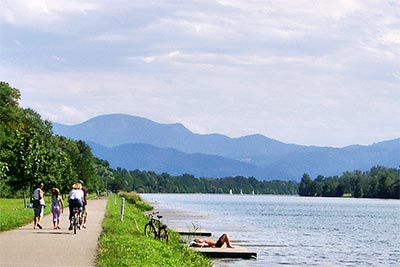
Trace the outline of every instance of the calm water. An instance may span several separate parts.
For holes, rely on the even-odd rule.
[[[231,237],[233,245],[244,246],[258,254],[257,259],[247,260],[241,259],[237,260],[227,259],[214,261],[214,266],[372,266],[400,266],[400,201],[394,200],[323,198],[307,198],[288,196],[252,195],[173,194],[140,194],[143,198],[154,206],[164,216],[164,220],[171,228],[188,227],[195,225],[213,233],[213,238],[217,239],[223,232],[227,232]]]

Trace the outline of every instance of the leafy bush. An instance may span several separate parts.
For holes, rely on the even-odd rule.
[[[147,203],[143,201],[140,197],[140,196],[133,192],[119,192],[119,194],[117,194],[121,197],[124,197],[128,203],[130,203],[134,205],[139,209],[143,211],[149,211],[153,209],[153,207]]]

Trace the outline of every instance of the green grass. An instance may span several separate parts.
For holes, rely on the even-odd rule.
[[[126,202],[123,222],[120,221],[121,198],[118,196],[116,206],[114,203],[114,197],[109,197],[104,221],[103,222],[103,230],[100,238],[99,253],[97,263],[97,267],[114,266],[153,266],[157,267],[162,266],[202,266],[211,266],[211,261],[207,258],[199,254],[189,250],[187,244],[182,243],[179,234],[169,231],[170,237],[168,243],[162,242],[149,237],[144,236],[143,229],[148,220],[143,214],[143,210],[148,210],[152,207],[142,201],[136,194],[125,194]]]
[[[31,222],[33,227],[33,220],[34,212],[32,208],[24,208],[24,199],[10,199],[0,198],[0,232],[14,229],[22,226],[27,224]],[[46,195],[45,198],[46,207],[44,211],[45,215],[51,213],[51,196]],[[96,194],[89,194],[88,199],[96,198]],[[68,201],[64,198],[64,203],[65,207],[68,207]]]
[[[32,208],[24,208],[24,199],[0,199],[0,232],[10,230],[22,226],[31,222],[33,223],[34,212]],[[45,214],[52,212],[48,205],[45,209]]]

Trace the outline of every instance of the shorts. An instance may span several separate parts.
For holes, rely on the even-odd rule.
[[[44,205],[38,205],[40,206],[36,206],[34,209],[34,213],[35,217],[43,217],[44,213]]]
[[[39,208],[40,204],[40,201],[38,200],[33,200],[32,206],[34,209]]]
[[[222,238],[221,236],[216,243],[215,247],[220,248],[221,248],[223,244],[221,240]]]
[[[69,219],[71,220],[73,216],[73,209],[74,207],[83,208],[83,204],[81,200],[75,199],[67,201],[69,202],[69,212],[70,210]]]
[[[52,206],[52,209],[53,221],[56,221],[60,219],[61,217],[61,211],[60,206]]]

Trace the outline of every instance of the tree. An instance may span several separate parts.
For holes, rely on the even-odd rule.
[[[303,174],[299,187],[299,195],[302,196],[314,196],[316,192],[316,189],[315,182],[311,180],[311,178],[307,173]]]
[[[8,83],[0,82],[0,192],[1,196],[18,196],[19,192],[25,194],[28,189],[31,193],[33,188],[40,182],[44,182],[47,188],[58,187],[64,193],[68,191],[71,184],[79,180],[83,180],[88,188],[95,184],[98,186],[99,182],[98,178],[95,173],[94,158],[90,148],[82,141],[74,141],[64,137],[54,136],[52,130],[52,126],[50,122],[41,118],[40,114],[31,109],[24,109],[20,107],[18,103],[20,96],[20,90],[10,87]]]
[[[8,183],[13,189],[13,191],[21,191],[25,192],[27,189],[31,189],[40,182],[44,180],[47,173],[45,167],[50,159],[48,155],[50,147],[49,141],[52,134],[49,122],[43,121],[38,113],[30,109],[25,109],[20,113],[23,115],[20,121],[20,125],[15,136],[13,138],[13,143],[9,148],[9,150],[13,156],[7,158],[8,169]]]
[[[353,189],[353,194],[352,192],[353,197],[358,198],[362,197],[363,195],[363,186],[362,177],[360,176],[358,176],[354,178]]]
[[[13,148],[18,139],[17,137],[22,126],[21,120],[22,116],[22,109],[18,105],[20,94],[19,90],[14,88],[10,87],[8,83],[0,82],[0,184],[1,194],[6,195],[11,194],[12,191],[8,184],[8,178],[12,167],[10,163],[15,162],[18,155],[15,152]]]

